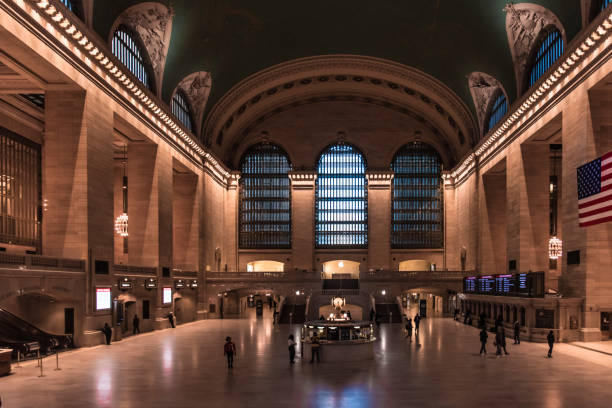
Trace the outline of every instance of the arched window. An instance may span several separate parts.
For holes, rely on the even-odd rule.
[[[171,106],[173,114],[178,118],[181,122],[186,127],[192,132],[194,131],[192,118],[190,109],[187,100],[182,91],[178,90],[173,96]]]
[[[344,143],[340,143],[329,147],[322,153],[318,161],[316,187],[316,219],[315,234],[316,248],[367,248],[367,184],[365,175],[366,165],[363,155],[352,146]]]
[[[555,28],[544,32],[541,36],[536,48],[537,51],[532,60],[529,76],[528,88],[534,85],[546,72],[562,54],[564,50],[563,38],[560,32]]]
[[[506,114],[508,109],[508,105],[507,100],[504,94],[501,90],[498,90],[496,94],[487,116],[485,123],[485,127],[484,132],[485,134],[495,126]]]
[[[244,154],[241,164],[239,222],[239,245],[241,249],[291,248],[290,184],[288,174],[291,169],[291,165],[285,152],[278,146],[268,143],[262,143],[253,146]]]
[[[120,26],[114,33],[112,41],[112,52],[138,79],[150,89],[152,89],[152,77],[146,64],[144,56],[145,54],[137,39],[132,35],[126,27]]]
[[[599,10],[600,12],[606,9],[607,6],[611,3],[612,3],[612,0],[599,0],[600,6],[599,5]]]
[[[391,244],[393,248],[403,249],[418,248],[441,248],[443,244],[443,202],[441,176],[442,166],[440,156],[433,148],[423,142],[412,142],[401,149],[397,152],[391,165],[394,174],[392,196],[392,209]]]

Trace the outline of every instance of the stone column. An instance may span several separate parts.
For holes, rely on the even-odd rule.
[[[390,270],[391,244],[390,240],[391,228],[391,186],[394,172],[390,171],[367,171],[366,175],[368,183],[368,269],[379,269]]]
[[[76,334],[75,341],[77,345],[95,344],[99,339],[98,333],[86,335],[101,326],[102,321],[108,320],[108,315],[94,315],[94,288],[97,283],[110,286],[112,282],[113,246],[113,112],[110,104],[98,94],[88,91],[47,91],[46,96],[44,144],[42,154],[42,196],[47,204],[43,217],[43,238],[42,247],[43,255],[64,258],[86,259],[87,271],[85,285],[81,288],[83,295],[83,316],[77,316],[76,327],[82,327]],[[108,262],[109,267],[108,274],[95,275],[93,269],[96,260]]]
[[[506,246],[506,174],[493,174],[489,175],[485,174],[481,178],[480,210],[479,223],[480,227],[479,232],[479,241],[480,239],[478,269],[484,274],[488,274],[503,273],[507,271]]]
[[[199,221],[200,215],[199,200],[197,200],[198,182],[198,176],[192,173],[178,173],[173,175],[173,249],[174,267],[180,269],[188,271],[197,271],[199,264]]]
[[[507,201],[507,260],[516,260],[517,266],[517,271],[524,272],[531,271],[548,271],[549,207],[549,144],[525,144],[521,145],[510,145],[507,149],[506,193]]]
[[[314,215],[316,171],[293,171],[288,174],[291,180],[291,213],[292,223],[291,227],[292,233],[292,259],[294,267],[300,270],[312,271],[314,267],[314,249],[315,245],[314,238],[315,214]]]
[[[228,182],[228,187],[225,192],[224,215],[224,227],[223,232],[224,236],[225,260],[225,265],[221,265],[223,270],[227,264],[227,271],[238,271],[238,232],[239,226],[238,222],[239,186],[240,172],[232,172]]]
[[[579,227],[578,216],[577,168],[603,155],[612,150],[612,140],[609,129],[612,124],[609,113],[612,106],[612,94],[608,91],[579,89],[567,96],[564,108],[562,121],[562,142],[563,148],[562,161],[561,198],[563,205],[558,222],[562,225],[563,235],[563,244],[562,275],[559,286],[562,294],[567,297],[578,297],[584,299],[583,314],[581,318],[581,341],[601,341],[600,320],[600,308],[612,306],[608,291],[611,284],[612,254],[612,222],[586,227]],[[567,265],[567,254],[571,251],[579,251],[579,264]]]

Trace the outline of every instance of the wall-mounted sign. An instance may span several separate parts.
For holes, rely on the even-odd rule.
[[[185,282],[183,280],[179,279],[180,280],[175,281],[175,289],[182,289],[186,287]]]
[[[151,278],[146,280],[145,281],[145,288],[148,289],[153,289],[157,288],[157,282],[155,279]]]
[[[198,281],[196,280],[192,280],[194,281],[191,281],[189,286],[192,288],[197,288],[198,286]]]
[[[119,280],[118,285],[120,290],[128,290],[133,288],[133,283],[129,280],[126,278]]]
[[[111,288],[96,288],[96,310],[107,310],[111,309]]]
[[[172,288],[170,287],[164,287],[163,290],[163,299],[162,297],[163,304],[168,304],[172,303]]]

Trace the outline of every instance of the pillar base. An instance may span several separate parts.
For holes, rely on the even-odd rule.
[[[602,339],[602,334],[600,329],[596,328],[584,328],[579,330],[580,340],[581,341],[587,342],[594,341],[601,341]]]

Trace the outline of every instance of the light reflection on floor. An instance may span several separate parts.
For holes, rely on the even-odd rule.
[[[612,358],[567,345],[558,345],[554,359],[545,359],[546,346],[542,344],[509,345],[510,356],[497,359],[492,353],[486,359],[478,356],[478,331],[448,319],[430,318],[423,321],[420,334],[409,341],[403,337],[402,325],[382,325],[375,348],[375,360],[343,365],[327,363],[309,364],[309,356],[300,357],[294,367],[288,364],[287,337],[290,332],[299,337],[300,325],[273,326],[268,313],[262,318],[205,321],[139,336],[105,346],[79,351],[61,357],[62,371],[47,370],[46,377],[38,379],[35,365],[15,370],[15,375],[0,379],[0,392],[4,407],[189,407],[194,406],[217,407],[383,407],[404,406],[437,407],[519,406],[524,407],[607,407],[612,398]],[[222,355],[225,336],[231,336],[238,347],[235,368],[229,372]]]

